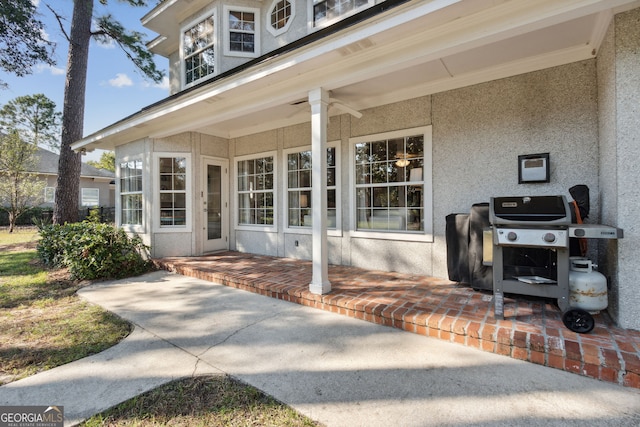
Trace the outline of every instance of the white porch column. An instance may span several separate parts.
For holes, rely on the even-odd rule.
[[[326,186],[327,174],[327,130],[329,97],[328,92],[320,87],[309,92],[308,100],[311,106],[312,157],[312,190],[311,194],[312,218],[312,280],[309,286],[310,293],[319,294],[324,294],[331,291],[331,286],[328,277],[327,220],[327,190]]]

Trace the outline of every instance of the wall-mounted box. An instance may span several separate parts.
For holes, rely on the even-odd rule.
[[[529,183],[548,183],[550,180],[549,153],[540,153],[536,154],[522,155],[518,156],[518,184]]]

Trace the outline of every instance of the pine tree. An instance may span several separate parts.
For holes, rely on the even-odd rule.
[[[83,137],[86,79],[90,40],[94,38],[102,42],[110,40],[115,42],[144,75],[157,83],[162,80],[164,73],[158,70],[153,60],[152,54],[147,51],[143,40],[144,34],[137,32],[127,32],[125,28],[110,15],[93,19],[93,10],[94,0],[74,0],[74,5],[70,32],[67,37],[69,44],[66,81],[63,111],[61,144],[53,221],[55,223],[77,222],[78,216],[78,197],[81,161],[80,154],[71,151],[71,144]],[[122,0],[133,6],[146,6],[146,0]],[[92,19],[98,28],[91,29]],[[99,0],[103,4],[107,4],[109,0]],[[60,15],[56,14],[58,21],[62,22]],[[54,13],[54,9],[49,7]]]
[[[43,30],[44,26],[41,21],[37,19],[36,7],[32,0],[0,0],[0,48],[0,69],[18,76],[23,76],[32,73],[34,66],[41,63],[54,65],[53,53],[54,45],[46,39]],[[0,87],[5,85],[0,79]]]

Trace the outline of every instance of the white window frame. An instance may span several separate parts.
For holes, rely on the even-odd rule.
[[[289,208],[288,197],[289,193],[288,178],[288,154],[298,153],[306,151],[311,151],[311,145],[304,146],[283,150],[282,164],[283,202],[284,222],[285,232],[299,234],[312,234],[312,226],[290,226],[288,220]],[[342,236],[342,228],[341,183],[341,164],[340,141],[335,141],[327,142],[327,148],[335,148],[335,181],[336,203],[336,215],[335,219],[336,223],[335,227],[331,228],[327,227],[327,234],[333,236]]]
[[[181,76],[180,80],[182,84],[183,89],[196,85],[213,77],[219,73],[219,58],[218,25],[217,14],[214,7],[207,9],[207,10],[188,22],[180,28],[180,39],[179,46],[180,64]],[[211,45],[214,49],[214,72],[188,83],[187,84],[186,67],[184,49],[184,32],[192,28],[203,20],[213,18],[213,41]]]
[[[260,43],[261,25],[260,12],[260,8],[255,8],[225,5],[223,8],[223,15],[224,47],[223,51],[226,56],[252,58],[259,57],[261,52]],[[230,35],[231,31],[229,24],[229,14],[232,12],[245,12],[254,14],[254,30],[252,34],[254,35],[254,52],[242,52],[231,50],[230,43],[231,45],[231,39]],[[247,31],[246,33],[251,33]]]
[[[364,136],[349,139],[349,161],[350,165],[349,169],[350,181],[349,187],[351,204],[350,211],[350,235],[354,237],[406,241],[433,242],[433,198],[432,175],[433,171],[432,162],[432,125],[421,127]],[[424,162],[421,183],[423,187],[422,197],[424,229],[420,232],[381,231],[357,229],[356,176],[355,153],[355,147],[357,143],[373,142],[380,140],[408,137],[415,135],[424,135]]]
[[[281,28],[277,29],[272,26],[271,21],[271,16],[278,3],[283,0],[274,0],[273,1],[266,14],[265,19],[265,24],[267,29],[273,36],[277,36],[282,34],[286,32],[290,29],[292,23],[295,17],[296,11],[296,0],[285,0],[283,1],[288,1],[291,9],[290,15],[285,25]]]
[[[308,27],[310,32],[329,26],[346,18],[362,11],[374,5],[376,1],[372,0],[365,0],[368,2],[366,4],[355,8],[332,19],[325,21],[318,25],[316,25],[314,10],[314,6],[319,3],[330,0],[307,0],[308,14]]]
[[[151,169],[153,184],[153,216],[153,231],[157,233],[169,233],[176,232],[183,233],[192,231],[193,217],[194,211],[192,202],[193,190],[191,182],[192,170],[192,164],[191,153],[183,152],[153,152],[153,165]],[[185,158],[186,163],[185,168],[185,203],[186,207],[185,216],[185,225],[162,226],[160,213],[161,209],[160,196],[161,192],[160,185],[160,158]]]
[[[233,168],[234,172],[234,182],[233,186],[235,190],[234,213],[234,226],[236,230],[255,231],[274,232],[278,231],[279,214],[278,203],[278,183],[277,183],[279,167],[279,163],[277,155],[277,151],[270,151],[254,154],[235,157],[233,160],[234,164]],[[272,190],[273,196],[273,224],[240,224],[240,218],[239,211],[240,207],[239,200],[240,195],[245,193],[241,192],[238,185],[239,176],[238,163],[242,161],[258,159],[267,157],[273,157],[273,179],[274,181]]]
[[[46,203],[55,203],[55,187],[45,187],[44,191],[43,202]]]
[[[128,230],[135,231],[140,231],[145,223],[144,192],[144,160],[141,158],[127,158],[117,162],[116,175],[117,190],[116,209],[116,213],[117,223],[122,227]],[[138,194],[141,196],[142,200],[141,217],[141,223],[139,224],[123,223],[122,211],[123,207],[122,202],[122,196],[136,195]],[[140,162],[141,166],[141,187],[140,191],[123,191],[122,184],[122,164],[131,162]]]
[[[100,193],[99,188],[81,188],[81,206],[84,207],[96,207],[100,206]],[[89,198],[90,197],[87,193],[92,193],[94,192],[96,193],[96,197],[91,197],[91,200],[97,199],[97,203],[95,204],[88,204],[88,202],[85,202],[85,198]]]

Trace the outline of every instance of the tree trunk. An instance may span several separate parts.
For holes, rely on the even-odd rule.
[[[13,233],[13,232],[15,228],[16,219],[14,214],[11,212],[9,212],[9,233]]]
[[[71,26],[63,110],[61,143],[53,220],[57,224],[63,224],[67,222],[76,222],[78,218],[78,211],[79,185],[81,165],[81,154],[73,152],[70,147],[72,143],[82,138],[83,134],[86,80],[93,8],[93,0],[74,0],[73,16]]]

